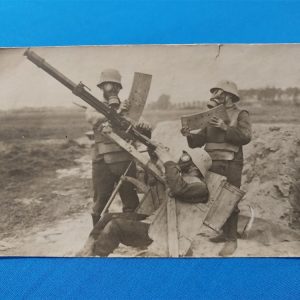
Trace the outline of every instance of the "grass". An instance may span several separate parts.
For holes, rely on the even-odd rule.
[[[30,111],[27,110],[23,111],[9,111],[0,113],[0,141],[16,140],[21,139],[28,139],[32,140],[43,139],[74,139],[83,135],[85,131],[91,130],[85,119],[84,112],[73,109],[67,109],[63,108],[61,109],[53,109],[37,111],[34,110]]]

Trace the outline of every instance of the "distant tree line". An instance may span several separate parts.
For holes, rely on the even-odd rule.
[[[290,87],[286,89],[277,88],[273,87],[267,87],[265,88],[253,89],[248,89],[240,90],[240,94],[242,99],[243,99],[243,103],[251,105],[264,104],[288,104],[300,105],[300,88],[294,87]],[[188,109],[199,108],[201,109],[206,107],[206,103],[202,101],[196,101],[198,100],[175,103],[171,102],[171,96],[167,94],[163,94],[155,101],[148,104],[147,108],[151,110],[157,110],[180,109]]]
[[[242,98],[245,102],[252,103],[258,102],[267,103],[292,103],[296,105],[300,105],[300,88],[295,87],[291,87],[284,89],[272,87],[265,87],[267,88],[254,89],[240,90],[240,94]]]
[[[149,102],[148,108],[151,109],[156,110],[154,109],[161,110],[166,110],[172,108],[173,108],[174,105],[172,104],[170,95],[165,94],[161,94],[163,95],[160,95],[157,101],[150,103]]]

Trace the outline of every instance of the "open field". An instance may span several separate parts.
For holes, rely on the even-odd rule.
[[[13,111],[0,111],[0,141],[17,140],[36,140],[43,139],[41,140],[50,139],[74,139],[83,135],[85,131],[89,130],[90,128],[84,117],[84,111],[76,109],[57,108],[55,109],[29,109]]]

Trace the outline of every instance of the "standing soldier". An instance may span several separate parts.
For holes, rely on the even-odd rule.
[[[189,128],[182,128],[182,134],[187,137],[188,144],[192,148],[201,147],[205,145],[205,149],[210,155],[213,161],[211,171],[226,177],[229,183],[240,189],[243,164],[243,155],[242,146],[248,144],[251,139],[251,125],[248,111],[239,109],[235,104],[240,98],[236,84],[230,81],[225,80],[220,82],[210,90],[212,96],[207,107],[211,108],[223,104],[229,117],[229,122],[224,122],[221,118],[213,117],[207,127],[197,133],[190,133]],[[210,241],[217,243],[226,242],[219,254],[221,256],[228,256],[234,253],[237,247],[237,227],[239,210],[237,206],[236,208],[223,226],[223,233]]]
[[[95,143],[93,151],[92,166],[92,177],[94,193],[94,204],[92,216],[94,226],[98,222],[100,215],[108,200],[113,190],[116,183],[131,163],[131,165],[126,175],[135,177],[136,169],[135,164],[130,162],[132,159],[130,155],[115,143],[108,138],[102,133],[103,125],[107,120],[104,116],[92,108],[86,109],[86,117],[88,121],[93,127],[95,139]],[[119,92],[122,88],[120,73],[114,69],[107,69],[102,72],[98,86],[103,93],[103,102],[119,113],[126,111],[128,105],[125,100],[122,104],[118,96]],[[133,185],[128,182],[123,182],[119,190],[120,195],[123,205],[123,212],[133,212],[139,204],[139,199],[136,191]],[[139,125],[144,129],[144,124]]]

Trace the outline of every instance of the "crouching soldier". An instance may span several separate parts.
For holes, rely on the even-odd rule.
[[[120,243],[128,246],[141,247],[149,246],[152,242],[151,238],[149,237],[148,232],[151,223],[159,209],[159,207],[152,215],[148,216],[136,213],[108,214],[101,219],[93,229],[85,246],[78,256],[88,256],[92,255],[103,256],[107,256],[115,250]],[[169,152],[162,147],[158,147],[156,153],[160,161],[164,164],[165,170],[165,179],[172,195],[176,200],[194,203],[206,203],[208,200],[208,190],[204,178],[208,170],[211,166],[211,158],[204,150],[196,153],[192,150],[193,155],[184,151],[177,164],[174,162]]]
[[[211,171],[226,177],[228,182],[240,189],[243,164],[243,153],[242,146],[248,144],[251,139],[251,125],[248,111],[239,109],[236,104],[240,99],[236,84],[226,80],[220,82],[210,90],[212,95],[208,105],[209,109],[218,105],[224,105],[229,119],[228,123],[221,119],[214,117],[211,119],[210,124],[198,133],[190,133],[189,128],[182,128],[182,134],[187,137],[188,145],[192,148],[201,147],[205,145],[205,149],[210,155],[213,161]],[[237,247],[237,231],[238,215],[239,211],[237,206],[223,227],[223,232],[221,235],[211,239],[212,242],[226,242],[219,254],[221,256],[228,256],[234,253]]]

